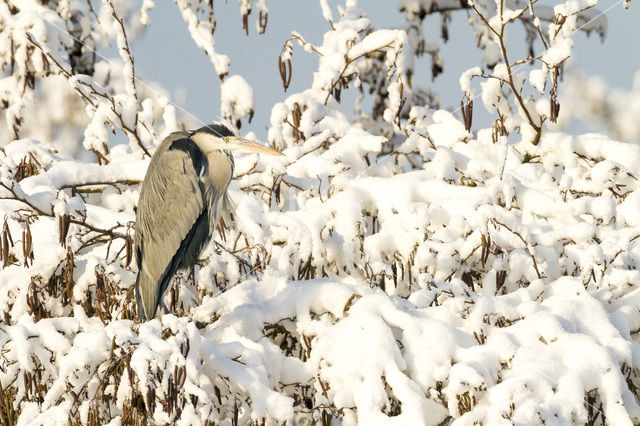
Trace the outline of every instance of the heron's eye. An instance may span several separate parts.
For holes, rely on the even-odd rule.
[[[229,137],[223,137],[223,141],[225,142],[229,142]]]

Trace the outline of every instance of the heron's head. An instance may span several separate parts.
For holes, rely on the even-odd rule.
[[[224,124],[216,123],[204,126],[194,131],[190,137],[206,154],[215,150],[219,150],[232,152],[236,151],[245,152],[255,152],[278,156],[283,156],[283,154],[277,151],[250,140],[245,139],[240,136],[230,127]]]

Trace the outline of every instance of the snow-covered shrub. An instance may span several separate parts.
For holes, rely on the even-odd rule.
[[[236,205],[234,225],[223,227],[195,268],[195,284],[187,278],[167,295],[173,313],[142,324],[134,318],[132,249],[134,210],[150,153],[168,131],[185,124],[165,98],[144,94],[135,75],[126,35],[131,29],[118,3],[104,2],[98,13],[101,28],[92,31],[97,40],[113,37],[123,64],[108,83],[100,78],[101,61],[94,62],[91,75],[75,72],[62,44],[52,47],[35,37],[31,47],[54,64],[52,75],[37,76],[43,88],[50,77],[65,80],[85,104],[89,119],[76,125],[85,129],[75,140],[94,155],[95,163],[80,162],[46,142],[24,138],[2,145],[0,168],[0,255],[0,417],[4,423],[159,424],[341,423],[346,424],[631,424],[640,422],[640,297],[638,265],[640,261],[640,149],[602,136],[540,132],[537,147],[526,137],[509,139],[498,127],[470,132],[469,125],[448,111],[431,109],[427,91],[414,90],[410,81],[411,31],[375,29],[351,0],[336,13],[322,0],[323,16],[332,24],[319,46],[312,46],[298,32],[286,43],[279,61],[285,89],[291,72],[294,42],[319,58],[311,88],[291,95],[272,109],[267,142],[284,152],[285,158],[237,157],[230,193]],[[222,111],[235,121],[252,114],[251,89],[240,76],[225,77],[225,58],[213,50],[214,15],[206,2],[177,2],[193,36],[209,54],[223,85]],[[354,85],[373,95],[372,111],[349,118],[341,104],[341,92]],[[110,146],[106,130],[110,127],[125,132],[130,143]],[[241,13],[247,17],[254,2],[242,1]],[[408,10],[430,2],[401,2]],[[259,0],[256,7],[266,16],[266,5]],[[62,17],[48,7],[51,19]]]

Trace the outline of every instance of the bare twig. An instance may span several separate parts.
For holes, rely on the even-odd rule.
[[[150,153],[143,143],[136,130],[131,128],[126,124],[121,112],[118,111],[114,97],[108,91],[103,89],[99,90],[94,81],[90,84],[83,80],[74,80],[71,85],[74,89],[87,103],[91,105],[94,109],[98,107],[98,99],[101,98],[108,102],[112,111],[118,122],[114,124],[121,129],[128,135],[134,138],[137,144],[147,156],[151,157]],[[41,46],[38,42],[34,40],[31,34],[27,33],[27,38],[34,46],[38,48],[47,59],[54,64],[59,71],[67,80],[71,80],[74,76],[71,71],[66,68],[48,51]],[[139,119],[136,109],[136,124],[140,124],[145,127],[147,126]]]
[[[542,279],[542,275],[539,271],[537,263],[534,255],[530,249],[529,250],[529,245],[525,239],[523,238],[521,234],[511,229],[510,227],[494,218],[490,221],[496,225],[498,225],[506,229],[514,235],[518,237],[524,245],[524,248],[527,252],[532,260],[533,266],[539,279]]]
[[[52,207],[51,212],[47,212],[39,208],[28,200],[17,195],[16,191],[11,187],[1,182],[0,185],[11,193],[12,197],[0,197],[0,200],[10,200],[19,202],[29,207],[29,210],[38,215],[50,217],[56,217]],[[115,232],[114,229],[120,227],[120,224],[109,229],[103,229],[88,223],[84,220],[82,221],[69,217],[69,223],[81,226],[86,228],[90,231],[95,232],[109,236],[113,238],[126,238],[125,234]]]
[[[343,84],[344,76],[345,73],[351,64],[361,58],[374,53],[378,52],[382,52],[393,45],[393,42],[391,42],[372,50],[367,51],[353,58],[349,58],[347,54],[345,58],[346,60],[345,65],[342,70],[338,78],[334,81],[332,81],[332,85],[328,90],[324,103],[326,105],[329,99],[329,98],[336,88],[337,84]]]
[[[508,75],[508,80],[507,82],[517,102],[531,127],[536,131],[536,139],[534,142],[536,145],[539,140],[542,129],[541,125],[535,122],[524,102],[522,95],[517,89],[513,79],[512,70],[513,65],[509,61],[504,37],[506,25],[519,17],[527,10],[529,6],[523,9],[513,17],[505,22],[502,18],[504,7],[504,0],[501,0],[499,7],[501,20],[500,30],[498,31],[492,27],[484,15],[478,9],[475,4],[471,4],[471,7],[478,17],[480,18],[490,31],[496,35],[500,49],[502,57],[506,67]]]

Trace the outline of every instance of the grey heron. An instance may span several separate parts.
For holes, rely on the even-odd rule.
[[[231,128],[223,124],[215,123],[190,132],[182,131],[173,133],[165,138],[151,159],[141,190],[136,215],[134,250],[138,268],[135,289],[138,316],[144,320],[154,318],[166,292],[170,287],[177,271],[192,267],[203,249],[208,243],[223,211],[231,208],[227,191],[234,169],[233,151],[259,152],[274,155],[283,154],[254,142],[240,138]]]

